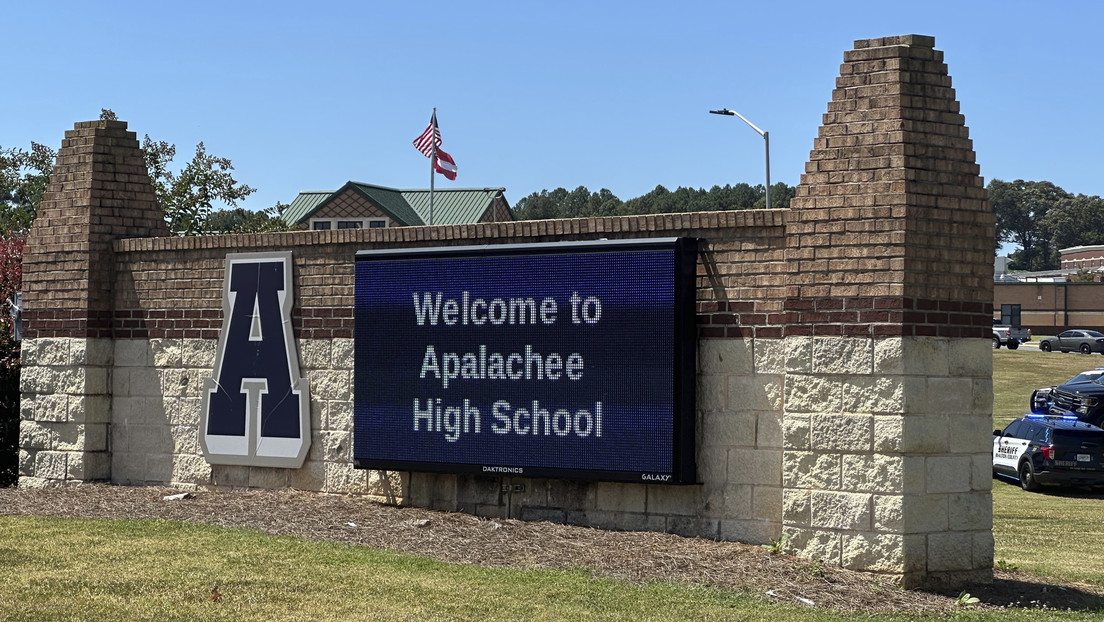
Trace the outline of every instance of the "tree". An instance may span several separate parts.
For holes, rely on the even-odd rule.
[[[175,155],[175,146],[164,142],[155,142],[146,134],[142,145],[151,179],[159,202],[164,211],[169,229],[180,235],[197,235],[209,232],[209,222],[213,212],[213,201],[221,201],[235,208],[238,202],[253,193],[255,189],[234,179],[232,174],[233,168],[230,159],[207,154],[204,143],[200,142],[196,147],[195,154],[179,173],[173,173],[168,167]]]
[[[0,234],[0,303],[4,308],[0,316],[0,487],[15,485],[18,481],[18,445],[20,410],[20,391],[19,387],[20,365],[20,343],[14,339],[13,322],[8,311],[10,307],[9,302],[21,288],[21,264],[25,239],[22,234]]]
[[[1010,183],[995,179],[989,183],[987,188],[996,218],[996,243],[1012,242],[1020,245],[1020,250],[1010,256],[1010,269],[1038,271],[1058,268],[1057,247],[1052,246],[1052,236],[1054,232],[1048,225],[1047,215],[1064,201],[1071,199],[1072,195],[1050,182],[1016,180]]]
[[[50,174],[56,155],[55,150],[32,141],[29,152],[18,148],[0,148],[0,232],[19,231],[27,231],[35,217],[38,206],[47,188]]]
[[[282,218],[282,214],[290,206],[277,201],[277,205],[256,212],[238,208],[231,210],[218,210],[212,213],[205,228],[208,233],[230,233],[234,232],[249,233],[256,233],[291,230]]]

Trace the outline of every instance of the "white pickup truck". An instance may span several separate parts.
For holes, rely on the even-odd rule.
[[[1030,329],[1005,325],[999,325],[998,320],[994,320],[993,330],[992,345],[993,349],[998,349],[1003,345],[1012,350],[1017,349],[1021,343],[1026,342],[1031,340],[1031,334]]]

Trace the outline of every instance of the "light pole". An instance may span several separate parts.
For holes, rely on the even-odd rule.
[[[765,191],[765,200],[767,209],[771,209],[770,194],[770,171],[769,148],[769,133],[760,129],[739,113],[733,110],[723,108],[719,110],[710,110],[709,112],[713,114],[732,116],[737,116],[742,120],[764,139],[765,149],[766,184]]]

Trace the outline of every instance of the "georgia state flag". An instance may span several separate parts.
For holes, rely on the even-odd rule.
[[[455,180],[457,175],[457,167],[453,159],[449,154],[438,148],[436,152],[437,158],[434,167],[437,172],[443,175],[450,180]]]

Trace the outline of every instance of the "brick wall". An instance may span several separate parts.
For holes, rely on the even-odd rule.
[[[763,543],[787,533],[793,552],[847,567],[884,572],[912,585],[953,583],[992,576],[990,476],[987,449],[992,393],[989,341],[993,222],[942,56],[930,38],[912,35],[860,41],[845,56],[840,78],[791,209],[412,227],[168,238],[135,163],[137,143],[122,123],[78,124],[72,137],[88,137],[89,155],[59,161],[52,198],[28,243],[30,297],[21,414],[21,486],[43,486],[102,479],[128,484],[167,483],[183,486],[283,487],[365,494],[422,506],[528,519],[546,519],[622,529],[655,529],[696,536]],[[673,236],[699,238],[697,285],[698,360],[696,417],[698,485],[677,486],[359,471],[351,466],[353,260],[356,251],[368,249]],[[222,287],[227,253],[291,250],[293,258],[293,329],[303,375],[310,384],[312,444],[300,469],[208,465],[197,448],[201,386],[211,373],[222,316]],[[58,194],[70,177],[84,179],[86,169],[110,176],[71,196]],[[97,199],[100,190],[130,194]]]

